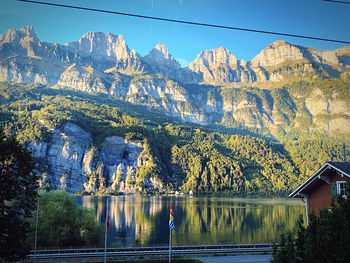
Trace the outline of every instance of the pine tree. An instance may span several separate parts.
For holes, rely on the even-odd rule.
[[[310,215],[310,224],[305,228],[301,219],[299,218],[297,234],[294,240],[291,233],[283,234],[281,237],[280,247],[274,247],[272,263],[307,263],[333,263],[344,263],[349,262],[350,248],[350,196],[349,192],[350,186],[350,183],[347,184],[347,198],[338,196],[337,201],[333,206],[331,210],[321,210],[319,218],[313,214]]]

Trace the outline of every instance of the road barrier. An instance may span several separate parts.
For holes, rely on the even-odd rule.
[[[227,255],[234,254],[257,253],[272,253],[273,244],[270,243],[266,244],[250,244],[228,245],[212,245],[190,246],[176,246],[172,247],[172,256],[189,256],[193,255],[197,256],[206,255]],[[70,249],[48,250],[42,250],[32,251],[27,257],[27,262],[75,262],[83,262],[88,260],[90,262],[97,262],[103,260],[105,253],[105,248],[94,248],[88,249],[84,248],[82,249]],[[108,261],[119,260],[130,258],[152,258],[167,257],[169,252],[169,247],[142,247],[120,248],[107,248],[106,255]]]

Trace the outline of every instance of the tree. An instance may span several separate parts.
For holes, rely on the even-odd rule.
[[[329,262],[342,263],[349,262],[350,248],[350,196],[349,192],[350,186],[350,182],[347,185],[347,198],[338,195],[337,202],[332,205],[332,209],[328,210],[322,210],[319,217],[312,214],[311,213],[309,226],[305,228],[302,221],[301,216],[298,223],[298,228],[296,236],[294,240],[291,233],[281,236],[280,247],[274,247],[272,263],[298,263],[307,262],[324,263]]]
[[[79,246],[95,246],[102,245],[103,237],[103,229],[99,225],[93,212],[93,211],[79,206],[73,197],[64,191],[53,191],[48,193],[42,193],[39,199],[38,235],[37,242],[37,246],[41,248],[61,248]],[[35,215],[30,221],[32,233],[34,233],[36,221]],[[30,243],[34,241],[34,237],[32,235]]]
[[[25,245],[25,241],[28,231],[28,224],[27,219],[32,216],[32,211],[35,207],[37,195],[37,176],[33,171],[35,165],[32,160],[30,152],[26,150],[13,138],[7,138],[1,130],[0,133],[0,220],[0,259],[8,261],[14,261],[25,257],[29,249]]]

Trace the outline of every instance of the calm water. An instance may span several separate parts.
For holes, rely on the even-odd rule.
[[[304,204],[300,201],[287,199],[257,199],[235,198],[212,198],[180,196],[180,197],[146,196],[117,196],[109,197],[110,215],[110,229],[108,233],[108,246],[151,246],[168,245],[169,239],[169,229],[168,225],[170,204],[172,201],[175,223],[175,227],[172,233],[172,245],[180,245],[243,243],[266,243],[278,241],[281,232],[294,229],[296,220],[301,213],[305,216]],[[97,219],[101,224],[105,224],[106,214],[106,197],[98,197],[84,196],[77,198],[79,204],[95,210]]]

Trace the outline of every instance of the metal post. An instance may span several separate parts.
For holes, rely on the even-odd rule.
[[[109,210],[108,207],[108,198],[107,196],[106,211],[107,211],[106,213],[105,228],[105,244],[104,259],[104,263],[106,263],[106,255],[107,239],[107,223]]]
[[[39,197],[37,200],[37,204],[36,219],[35,237],[34,253],[34,263],[36,263],[37,246],[37,239],[38,225],[38,221],[39,205]]]
[[[309,195],[305,193],[301,194],[305,201],[305,205],[306,217],[306,223],[308,227],[309,223]]]
[[[171,263],[171,229],[169,229],[169,263]]]

